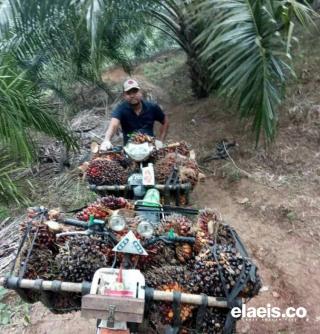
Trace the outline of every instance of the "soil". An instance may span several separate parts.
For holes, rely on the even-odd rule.
[[[314,78],[308,70],[309,80],[300,90],[300,96],[305,102],[304,106],[297,102],[295,93],[291,95],[282,110],[279,133],[275,144],[268,150],[254,148],[254,143],[249,136],[243,132],[238,119],[231,110],[227,114],[225,104],[217,98],[210,98],[201,101],[193,100],[191,96],[186,97],[187,102],[178,104],[170,93],[170,83],[163,82],[159,87],[144,76],[143,68],[139,67],[135,75],[142,81],[163,106],[167,112],[170,120],[169,140],[186,140],[196,152],[199,160],[213,152],[216,143],[225,138],[236,141],[238,146],[229,152],[233,160],[213,161],[200,165],[207,178],[198,185],[192,195],[192,202],[195,207],[212,207],[217,209],[225,221],[236,229],[258,267],[263,281],[263,288],[259,295],[248,302],[248,306],[265,307],[269,304],[284,310],[288,307],[305,307],[308,313],[307,319],[291,321],[286,320],[270,321],[260,319],[239,321],[237,327],[239,333],[299,333],[312,334],[319,333],[320,309],[318,304],[320,291],[320,186],[320,156],[319,149],[320,95],[311,89]],[[53,315],[40,304],[35,304],[31,311],[31,324],[5,327],[5,333],[51,334],[94,333],[94,322],[81,318],[79,312],[65,315]],[[119,85],[127,75],[121,69],[114,69],[104,74],[104,78],[110,80]],[[292,108],[298,108],[295,112]]]

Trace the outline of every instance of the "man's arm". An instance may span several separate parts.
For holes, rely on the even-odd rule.
[[[101,144],[100,150],[101,148],[102,152],[103,150],[107,150],[112,148],[111,140],[113,136],[116,132],[120,125],[120,120],[116,118],[112,117],[109,125],[105,135],[105,138]]]
[[[169,117],[165,116],[164,120],[161,126],[159,132],[160,130],[159,139],[160,141],[164,141],[165,138],[169,127],[169,123],[168,118]]]
[[[120,125],[120,120],[116,118],[112,117],[108,128],[105,135],[105,140],[111,141],[111,140],[113,136],[116,132],[118,129]]]

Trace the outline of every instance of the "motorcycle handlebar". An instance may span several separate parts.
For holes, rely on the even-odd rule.
[[[143,243],[143,247],[147,248],[149,246],[154,244],[158,242],[164,242],[165,244],[184,243],[194,244],[195,242],[195,238],[193,237],[174,236],[173,237],[165,236],[156,236],[158,237],[154,237],[147,240]]]
[[[84,229],[88,229],[89,226],[88,223],[83,222],[79,220],[70,218],[66,218],[61,221],[61,223],[62,223],[73,226],[78,227],[80,227]]]
[[[195,242],[195,237],[176,236],[176,235],[172,236],[166,235],[162,235],[160,236],[155,236],[150,238],[143,242],[142,246],[147,249],[150,246],[155,244],[159,242],[163,242],[164,244],[171,245],[177,243],[183,243],[194,244]],[[89,227],[88,223],[83,222],[79,220],[70,218],[65,218],[62,222],[66,224],[85,229],[85,230],[89,230]],[[98,230],[96,231],[92,230],[91,232],[110,236],[113,242],[113,243],[117,243],[117,240],[115,236],[111,233],[103,228],[99,232]],[[90,234],[89,232],[88,235]]]

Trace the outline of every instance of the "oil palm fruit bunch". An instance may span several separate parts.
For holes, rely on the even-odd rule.
[[[146,256],[133,256],[133,262],[136,263],[136,268],[144,271],[152,266],[156,266],[159,265],[158,259],[159,255],[162,251],[163,247],[161,244],[156,244],[158,245],[153,245],[149,247],[148,247],[147,251],[148,255]]]
[[[214,230],[215,236],[214,235],[216,242],[220,244],[221,245],[235,246],[235,241],[234,236],[232,233],[232,228],[228,225],[220,223],[222,222],[217,222],[215,232]]]
[[[209,238],[207,234],[201,230],[197,230],[195,234],[195,242],[193,246],[193,250],[196,255],[200,253],[200,252],[204,252],[213,246],[213,240]]]
[[[229,310],[225,310],[216,308],[208,308],[205,313],[203,320],[201,331],[201,333],[206,334],[222,334],[223,332],[224,325],[227,317],[228,311]]]
[[[243,278],[242,274],[249,275],[252,265],[251,261],[245,257],[232,245],[216,245],[216,257],[214,257],[212,248],[196,257],[195,260],[189,262],[188,266],[192,274],[188,281],[189,289],[196,293],[204,293],[212,296],[225,297],[230,293],[237,282]],[[244,285],[240,295],[245,298],[252,297],[259,291],[261,284],[259,276],[255,273],[255,277],[254,282],[249,278],[248,282]]]
[[[86,176],[90,184],[103,185],[119,185],[127,183],[128,173],[117,161],[97,158],[99,159],[92,160],[89,164],[88,168],[86,172]]]
[[[196,162],[186,157],[181,155],[177,155],[173,153],[168,153],[165,157],[158,160],[155,165],[155,176],[158,183],[164,184],[170,176],[174,168],[178,168],[180,181],[184,183],[189,181],[193,187],[197,183],[199,174],[199,169]]]
[[[54,255],[52,251],[48,249],[33,249],[33,250],[26,264],[26,270],[24,278],[29,279],[35,279],[40,278],[48,280],[56,279],[59,274],[58,269],[55,263],[54,259]],[[22,258],[26,260],[28,251],[26,251],[22,254]],[[23,263],[19,264],[23,266]]]
[[[96,270],[102,267],[105,267],[111,264],[111,259],[108,255],[111,251],[107,252],[108,247],[104,245],[103,241],[85,236],[71,236],[66,242],[64,246],[59,249],[59,253],[56,257],[56,262],[62,279],[73,282],[91,281]]]
[[[101,204],[96,202],[91,204],[86,208],[84,209],[76,215],[76,218],[83,221],[88,221],[91,215],[93,215],[95,219],[106,219],[110,214],[111,212],[112,211]]]
[[[145,277],[147,286],[157,289],[161,286],[174,283],[175,282],[182,286],[185,285],[188,278],[189,272],[187,267],[183,265],[171,265],[167,263],[162,265],[154,266],[149,266],[144,272]]]
[[[157,161],[155,165],[155,177],[158,183],[163,184],[165,184],[167,179],[169,178],[173,170],[177,163],[177,160],[174,154],[170,154],[168,155],[167,155],[163,158]]]
[[[200,172],[197,162],[194,160],[188,159],[184,159],[181,167],[179,171],[180,182],[184,183],[189,182],[191,183],[192,187],[193,187],[197,184],[199,176],[199,172]]]
[[[107,196],[103,197],[92,203],[87,207],[80,212],[76,214],[76,218],[84,221],[88,221],[91,215],[93,215],[95,219],[105,219],[111,215],[113,210],[122,209],[124,208],[129,209],[133,209],[132,204],[128,202],[125,198],[121,197],[116,197],[112,195]]]
[[[155,143],[155,137],[149,136],[149,135],[138,132],[131,134],[129,141],[132,143],[137,144],[145,143],[146,142],[154,145]]]
[[[187,271],[185,266],[176,266],[165,265],[157,267],[150,267],[145,270],[144,273],[146,281],[146,285],[154,288],[158,290],[167,291],[173,291],[186,292],[184,287],[189,278],[188,279],[189,272]],[[163,324],[168,324],[172,322],[174,314],[172,307],[172,303],[163,303],[155,303],[152,308],[152,313],[151,317],[155,319],[155,321],[159,321]],[[192,312],[193,308],[191,305],[182,305],[180,315],[182,322],[186,321],[188,319],[192,316]],[[159,314],[161,318],[159,320]]]
[[[205,238],[210,239],[215,243],[227,245],[235,245],[235,240],[232,229],[228,224],[223,224],[221,220],[219,220],[217,212],[215,210],[206,208],[208,209],[200,210],[198,217],[197,223],[199,230],[203,232]]]
[[[146,251],[150,255],[142,257],[140,255],[138,264],[139,268],[144,269],[151,267],[155,267],[155,268],[170,264],[174,265],[178,264],[178,262],[176,258],[175,248],[174,246],[164,245],[162,243],[158,243],[150,247],[146,247]]]
[[[224,293],[223,288],[220,281],[219,273],[217,269],[218,267],[216,263],[211,259],[197,258],[189,262],[188,265],[191,275],[187,284],[187,288],[190,293],[194,293],[198,294],[200,293],[204,293],[211,296],[223,297]]]
[[[215,222],[218,220],[218,215],[216,211],[212,209],[206,208],[207,209],[200,210],[199,213],[198,217],[197,224],[200,230],[202,230],[204,233],[209,234],[210,224],[210,222],[214,223]]]
[[[30,221],[25,221],[20,224],[20,234],[23,235],[28,227],[29,224],[31,224],[31,227],[29,231],[29,235],[32,240],[36,233],[37,235],[34,247],[37,248],[41,248],[45,249],[50,248],[54,248],[55,236],[55,235],[42,220],[31,220],[33,221],[28,220]]]
[[[158,157],[160,158],[170,153],[177,153],[183,156],[189,157],[190,155],[190,151],[186,142],[183,141],[181,142],[170,144],[158,150]]]
[[[161,225],[163,232],[169,232],[172,228],[174,232],[174,233],[180,236],[194,236],[194,231],[193,233],[192,228],[193,222],[187,217],[182,215],[176,214],[172,214],[168,216],[167,216]]]
[[[125,169],[129,167],[132,163],[131,159],[128,158],[124,153],[125,152],[109,152],[105,153],[100,153],[97,155],[95,155],[93,160],[98,159],[113,161],[117,162],[120,165]]]
[[[112,210],[115,210],[123,208],[130,208],[130,204],[129,203],[125,198],[121,197],[116,197],[112,195],[111,195],[100,198],[98,201],[100,203],[105,207]]]
[[[180,263],[185,263],[193,257],[193,248],[190,244],[186,243],[185,244],[177,245],[175,249],[176,253],[176,256]]]
[[[173,320],[174,316],[174,312],[172,307],[172,303],[167,303],[163,302],[158,304],[158,311],[161,315],[162,318],[161,321],[164,324],[171,324]],[[192,317],[193,306],[188,304],[183,304],[181,305],[180,314],[180,318],[182,323],[186,321],[188,319]],[[176,282],[172,283],[171,283],[160,286],[159,289],[160,290],[168,292],[176,291],[179,292],[186,292],[186,290],[180,285]]]

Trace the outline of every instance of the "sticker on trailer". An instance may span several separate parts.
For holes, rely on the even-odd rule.
[[[148,254],[143,247],[132,231],[129,231],[119,242],[113,249],[113,251],[118,252],[131,254],[142,255],[148,255]]]

